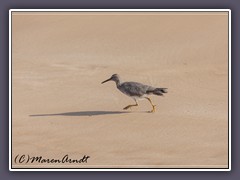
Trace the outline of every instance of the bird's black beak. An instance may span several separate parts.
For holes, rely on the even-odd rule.
[[[111,80],[113,79],[110,78],[106,80],[101,83],[102,84]]]

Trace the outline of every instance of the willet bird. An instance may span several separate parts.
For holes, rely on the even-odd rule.
[[[136,82],[121,82],[120,78],[118,74],[113,74],[110,78],[102,82],[102,84],[108,81],[113,81],[115,82],[118,89],[123,93],[133,98],[136,104],[132,105],[128,105],[122,109],[126,110],[134,106],[138,106],[138,104],[137,100],[140,99],[146,99],[150,102],[152,106],[152,110],[148,112],[155,112],[155,106],[157,105],[154,105],[149,97],[146,96],[151,95],[153,95],[152,94],[160,96],[163,96],[163,93],[167,93],[167,88],[157,88],[146,85]]]

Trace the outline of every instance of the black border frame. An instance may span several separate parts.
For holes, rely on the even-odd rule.
[[[229,25],[231,25],[231,22],[229,22],[229,16],[231,16],[231,12],[230,8],[230,13],[224,9],[221,11],[221,9],[217,9],[220,11],[208,11],[208,9],[203,9],[207,11],[197,11],[197,8],[196,11],[177,11],[171,10],[166,12],[227,12],[228,14],[228,166],[227,168],[13,168],[12,161],[12,146],[13,148],[12,139],[12,29],[8,29],[10,33],[11,30],[11,153],[9,156],[9,160],[11,157],[11,169],[8,169],[12,171],[13,171],[18,169],[23,171],[29,169],[39,171],[40,169],[43,170],[43,169],[51,171],[55,171],[58,169],[62,169],[66,171],[70,171],[73,169],[77,169],[80,171],[84,171],[85,169],[90,170],[88,169],[93,169],[93,171],[97,169],[106,169],[107,172],[108,170],[109,169],[114,169],[118,170],[119,169],[121,170],[126,169],[127,172],[129,169],[133,169],[129,171],[131,171],[138,169],[142,169],[144,172],[144,169],[152,169],[156,170],[158,169],[161,171],[164,169],[175,171],[178,170],[183,169],[187,171],[196,170],[200,170],[198,171],[205,170],[210,170],[214,171],[219,170],[224,170],[228,171],[231,170],[231,167],[229,159],[231,158],[230,155],[229,151],[231,150],[229,145],[231,140],[229,137],[230,132],[229,131],[229,121],[231,121],[231,119],[229,119],[229,73],[229,64],[231,60],[230,58],[229,60],[229,55],[231,51],[229,41],[230,43],[232,38],[229,39]],[[55,9],[58,11],[53,11],[45,9],[43,10],[45,11],[37,11],[37,9],[30,9],[35,11],[16,11],[9,9],[9,14],[11,13],[11,24],[11,28],[12,28],[12,12],[84,12],[82,11],[60,11],[63,9]],[[87,12],[162,12],[157,9],[155,10],[157,11],[141,11],[141,9],[138,10],[140,11],[117,11],[118,9],[113,10],[115,11],[84,11]]]

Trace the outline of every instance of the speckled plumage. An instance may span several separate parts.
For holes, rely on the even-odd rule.
[[[123,82],[125,83],[120,83],[120,85],[116,87],[120,90],[120,91],[127,95],[131,97],[138,97],[140,98],[144,96],[145,95],[150,94],[149,92],[154,90],[156,88],[154,88],[150,86],[146,85],[136,82]]]

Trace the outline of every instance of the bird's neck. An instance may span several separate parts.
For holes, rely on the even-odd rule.
[[[121,83],[120,79],[119,79],[115,81],[117,87],[118,87],[122,84]]]

